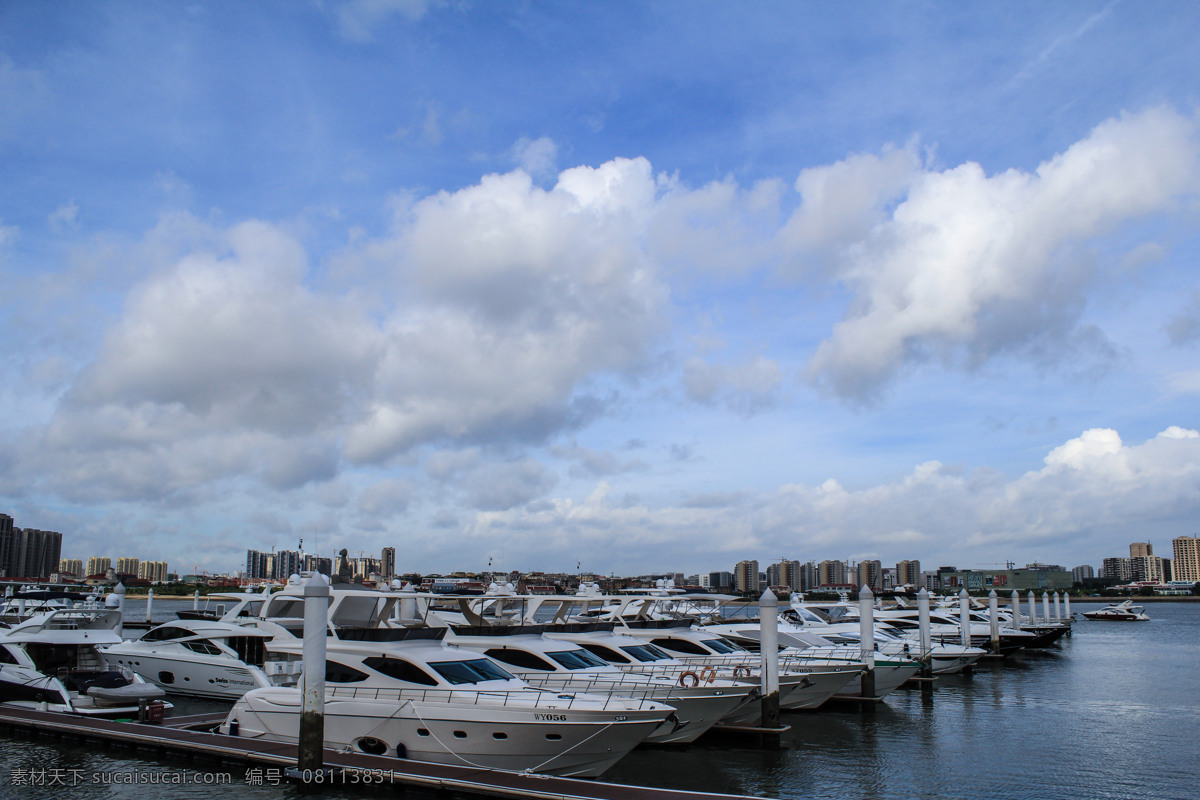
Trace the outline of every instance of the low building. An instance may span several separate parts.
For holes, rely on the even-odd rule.
[[[1055,566],[1030,565],[1035,568],[1019,568],[992,570],[977,570],[969,569],[949,571],[940,574],[942,590],[953,594],[965,587],[969,591],[985,592],[995,589],[998,593],[1015,591],[1042,590],[1065,590],[1071,588],[1073,581],[1071,572]]]

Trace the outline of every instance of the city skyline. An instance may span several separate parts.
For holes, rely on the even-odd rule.
[[[210,573],[242,562],[245,551],[299,542],[321,555],[396,547],[396,562],[424,572],[531,567],[627,574],[706,567],[793,551],[888,563],[1077,563],[1122,554],[1127,543],[1194,534],[1200,514],[1200,272],[1200,129],[1195,88],[1200,4],[973,4],[689,3],[215,3],[65,3],[0,3],[0,506],[32,528],[65,532],[73,555],[128,552]]]

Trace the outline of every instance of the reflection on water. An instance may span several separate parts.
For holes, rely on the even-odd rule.
[[[683,748],[639,748],[604,776],[607,781],[768,797],[891,800],[914,798],[1038,800],[1060,798],[1196,798],[1196,742],[1200,740],[1200,672],[1194,667],[1200,634],[1200,605],[1178,604],[1152,605],[1150,623],[1077,622],[1075,635],[1052,648],[982,665],[972,677],[940,677],[932,701],[916,690],[899,690],[871,714],[851,706],[783,716],[790,728],[777,751],[754,750],[735,738],[711,739]],[[250,785],[242,767],[138,758],[120,749],[16,736],[3,740],[0,758],[0,797],[43,798],[123,798],[162,797],[278,800],[300,796],[288,785]],[[38,767],[60,770],[59,776],[143,773],[229,772],[232,782],[225,785],[151,785],[143,775],[141,786],[82,782],[74,786],[13,785],[13,774]],[[154,618],[165,621],[192,601],[155,600]],[[179,714],[221,708],[217,703],[182,700]],[[144,601],[129,601],[127,617],[144,619]],[[366,797],[363,793],[334,792],[323,797]]]

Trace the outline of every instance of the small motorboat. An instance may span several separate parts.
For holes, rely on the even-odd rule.
[[[1092,620],[1130,621],[1146,621],[1150,619],[1144,612],[1144,606],[1134,605],[1132,600],[1126,600],[1118,604],[1110,605],[1096,611],[1084,612],[1083,616]]]

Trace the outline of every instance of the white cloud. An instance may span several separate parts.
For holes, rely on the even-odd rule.
[[[48,226],[55,232],[63,232],[78,229],[78,223],[77,219],[79,207],[72,199],[58,208],[48,216],[47,221]]]
[[[412,21],[418,20],[425,15],[430,5],[430,0],[344,0],[333,7],[340,35],[347,40],[362,42],[374,39],[375,29],[391,18],[399,17]]]
[[[719,403],[739,413],[750,414],[767,409],[774,404],[782,379],[781,369],[775,361],[760,355],[739,364],[710,364],[699,358],[689,358],[684,365],[683,380],[688,396],[695,401],[707,404]]]
[[[517,166],[534,178],[540,179],[554,175],[556,169],[557,149],[556,143],[548,137],[541,137],[535,140],[524,138],[517,141],[512,148],[513,159]]]
[[[1088,260],[1071,250],[1131,219],[1170,207],[1180,195],[1196,192],[1196,121],[1161,107],[1103,122],[1084,139],[1029,173],[1012,170],[988,177],[979,165],[970,163],[944,171],[923,171],[913,176],[904,197],[888,216],[843,250],[838,277],[854,293],[850,312],[819,347],[808,365],[809,378],[840,396],[861,399],[877,393],[904,364],[934,357],[978,366],[1001,352],[1036,346],[1044,357],[1082,347],[1106,347],[1098,331],[1079,325],[1094,269]],[[847,200],[835,203],[830,230],[860,231],[904,178],[903,157],[892,157],[899,163],[859,158],[840,168],[855,177]],[[788,225],[801,240],[817,238],[820,228],[803,205]]]

